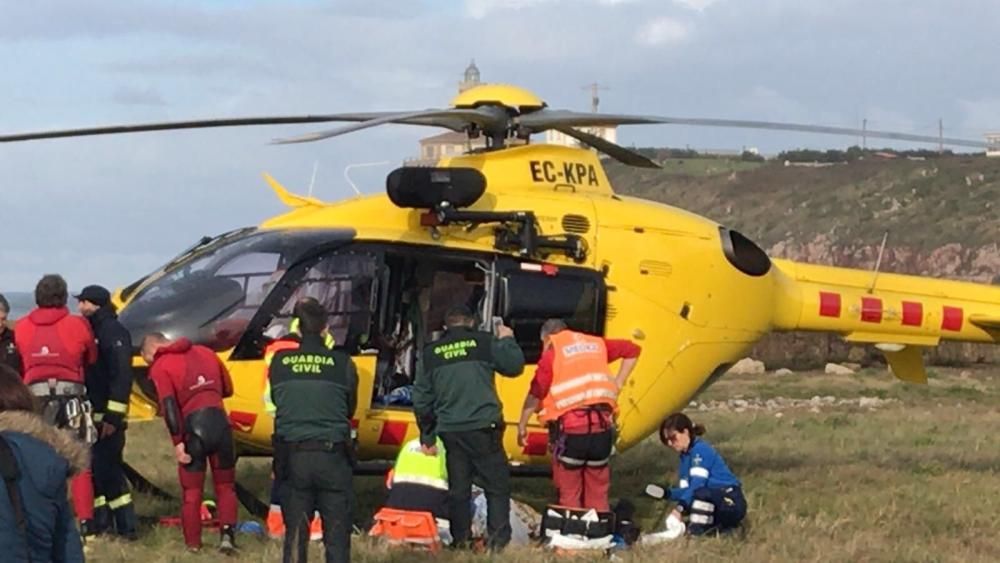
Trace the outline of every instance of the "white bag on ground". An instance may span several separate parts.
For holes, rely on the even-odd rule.
[[[613,536],[609,535],[601,538],[595,538],[589,539],[582,536],[568,534],[552,533],[549,537],[547,547],[554,549],[574,550],[606,550],[611,548],[613,544]]]
[[[642,535],[639,542],[646,545],[653,545],[675,540],[684,535],[686,527],[682,520],[672,514],[667,517],[665,523],[667,529],[661,532],[646,534]]]

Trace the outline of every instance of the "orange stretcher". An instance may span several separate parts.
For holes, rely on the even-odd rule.
[[[427,550],[433,553],[439,552],[442,546],[435,518],[431,512],[410,511],[387,508],[382,508],[374,516],[375,523],[368,534],[373,537],[381,537],[391,545],[401,546]]]

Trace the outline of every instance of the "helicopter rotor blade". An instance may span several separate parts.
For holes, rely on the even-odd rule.
[[[343,127],[289,138],[275,139],[271,144],[285,144],[311,142],[351,133],[360,130],[387,124],[404,124],[443,127],[458,131],[468,124],[474,124],[485,130],[504,130],[508,125],[508,119],[505,112],[497,108],[482,107],[474,109],[431,109],[418,111],[388,114]]]
[[[880,138],[925,143],[929,143],[978,148],[985,148],[987,143],[980,141],[885,131],[778,122],[705,118],[694,118],[592,113],[544,109],[521,116],[517,120],[518,124],[533,131],[537,131],[562,126],[606,126],[640,124],[668,124],[792,131],[874,138]]]
[[[244,126],[272,125],[348,121],[364,121],[384,116],[386,112],[322,115],[286,116],[271,116],[196,120],[96,127],[21,133],[5,135],[0,135],[0,142],[11,142],[70,137],[173,130]]]
[[[646,168],[661,168],[659,164],[643,155],[614,143],[595,135],[569,127],[555,127],[554,129],[566,135],[576,139],[582,143],[598,150],[627,165]]]

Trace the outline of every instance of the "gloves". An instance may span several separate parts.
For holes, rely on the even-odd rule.
[[[645,494],[653,498],[661,500],[669,500],[669,490],[659,485],[653,484],[648,484],[645,489]]]

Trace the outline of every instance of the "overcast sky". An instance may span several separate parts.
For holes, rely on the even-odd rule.
[[[999,2],[992,0],[539,0],[173,1],[0,0],[0,130],[4,132],[204,117],[428,108],[447,105],[469,60],[474,57],[485,81],[514,82],[536,91],[553,107],[587,110],[590,95],[580,87],[595,80],[611,88],[601,92],[602,110],[660,115],[778,120],[856,127],[866,117],[869,127],[936,135],[938,118],[943,118],[946,136],[980,138],[986,130],[1000,129]],[[435,131],[394,125],[313,144],[269,147],[270,138],[311,131],[314,125],[169,132],[0,145],[0,291],[29,290],[43,272],[62,272],[73,287],[95,282],[118,287],[150,271],[201,236],[259,222],[283,210],[259,175],[268,170],[292,189],[305,192],[316,163],[315,195],[335,200],[352,193],[342,174],[347,164],[388,161],[392,164],[358,170],[351,174],[363,192],[383,190],[385,174],[417,150],[416,140]],[[619,130],[624,144],[724,148],[755,146],[767,152],[796,147],[846,147],[858,140],[816,135],[649,126]]]

